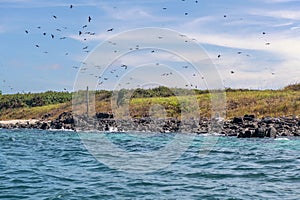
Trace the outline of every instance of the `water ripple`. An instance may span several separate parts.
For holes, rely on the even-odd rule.
[[[199,151],[205,136],[197,136],[187,151],[177,160],[166,168],[146,174],[137,174],[122,172],[111,169],[95,159],[85,148],[77,133],[56,131],[20,130],[0,130],[0,199],[126,199],[300,199],[300,158],[299,153],[300,141],[297,137],[289,140],[259,139],[244,139],[221,137],[210,153],[205,157],[199,157]],[[122,133],[107,136],[114,144],[125,150],[135,152],[146,152],[155,151],[163,146],[174,137],[158,134],[151,137],[137,137]]]

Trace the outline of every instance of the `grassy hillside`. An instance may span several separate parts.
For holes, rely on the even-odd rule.
[[[234,116],[241,116],[245,114],[254,114],[258,117],[269,116],[291,116],[300,115],[300,84],[297,84],[288,86],[281,90],[266,90],[262,91],[240,90],[227,89],[226,96],[227,118],[231,118]],[[17,119],[53,119],[63,112],[72,110],[72,94],[65,92],[44,92],[46,93],[29,94],[0,95],[0,120]],[[186,106],[191,99],[188,95],[189,92],[182,89],[172,91],[164,87],[145,90],[140,89],[133,92],[129,103],[130,113],[131,117],[139,117],[146,116],[154,105],[158,105],[165,109],[165,115],[171,117],[179,117],[182,109],[188,112],[197,111],[201,116],[210,117],[210,94],[206,91],[195,91],[197,95],[198,105],[190,106]],[[96,91],[96,112],[111,112],[111,100],[112,92],[106,91]],[[123,104],[129,102],[122,102],[122,99],[117,102]],[[174,96],[178,92],[183,96]],[[125,93],[129,91],[122,91]]]

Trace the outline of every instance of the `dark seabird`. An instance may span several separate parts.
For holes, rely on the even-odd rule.
[[[28,34],[29,33],[26,29],[25,32],[26,33]]]
[[[216,56],[219,58],[222,56],[220,55]]]
[[[70,5],[71,10],[73,7],[73,5]]]
[[[124,64],[120,66],[123,67],[124,67],[126,70],[128,66]]]
[[[108,28],[107,32],[112,31],[113,31],[113,28],[109,29]]]
[[[89,16],[88,18],[88,22],[91,22],[91,17]]]
[[[34,45],[38,48],[39,48],[39,45]]]
[[[54,36],[55,35],[51,34],[51,38],[54,38]]]
[[[81,28],[86,28],[88,26],[86,25],[85,25]]]
[[[83,34],[81,33],[83,32],[79,31],[79,35]]]
[[[53,18],[57,19],[57,16],[53,15]]]

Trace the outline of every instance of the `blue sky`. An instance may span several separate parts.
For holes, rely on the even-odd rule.
[[[288,84],[300,82],[300,0],[198,0],[196,4],[196,0],[134,0],[130,1],[120,0],[105,1],[101,0],[70,1],[8,0],[0,0],[0,89],[3,93],[36,92],[51,90],[61,91],[65,90],[72,91],[79,68],[89,54],[85,50],[92,51],[97,45],[115,35],[135,28],[152,27],[165,28],[175,30],[192,38],[205,49],[212,61],[217,67],[225,87],[261,89],[272,88],[281,88]],[[93,19],[88,23],[88,16]],[[114,31],[106,31],[112,27]],[[90,32],[95,35],[84,34]],[[82,31],[82,36],[77,34]],[[52,33],[55,38],[50,38]],[[81,28],[86,24],[87,28]]]

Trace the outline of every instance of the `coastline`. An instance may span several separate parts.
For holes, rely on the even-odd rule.
[[[34,124],[39,121],[41,120],[33,119],[15,119],[13,120],[0,120],[0,124],[3,125],[9,125],[24,124]]]
[[[0,128],[9,129],[19,128],[36,129],[48,130],[49,129],[62,130],[85,131],[93,130],[111,132],[124,132],[129,131],[152,132],[157,132],[164,133],[175,132],[188,133],[205,134],[213,132],[217,132],[222,135],[243,138],[248,138],[252,137],[261,138],[268,137],[275,138],[279,136],[300,136],[300,117],[278,117],[276,118],[266,117],[259,119],[252,115],[245,115],[242,117],[235,117],[230,120],[211,119],[203,118],[197,121],[192,119],[183,121],[174,118],[153,120],[150,118],[146,118],[123,120],[114,119],[113,116],[102,113],[97,113],[95,117],[91,118],[87,118],[82,116],[78,117],[73,116],[71,112],[64,112],[58,116],[55,120],[50,121],[41,119],[21,119],[0,121]]]

